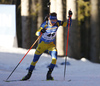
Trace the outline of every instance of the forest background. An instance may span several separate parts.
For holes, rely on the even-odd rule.
[[[90,60],[90,61],[100,63],[100,24],[100,0],[0,0],[0,4],[15,4],[16,6],[16,33],[18,45],[18,47],[29,49],[30,47],[37,38],[35,35],[36,30],[37,31],[44,20],[45,16],[50,12],[55,12],[57,13],[57,17],[58,19],[63,21],[67,21],[68,17],[68,10],[70,10],[71,9],[73,13],[72,20],[72,26],[70,27],[69,34],[68,54],[69,57],[77,59],[82,59],[80,58],[84,57]],[[68,30],[67,28],[59,27],[58,32],[57,30],[56,45],[58,51],[58,55],[60,56],[64,56],[66,51],[67,29]],[[50,9],[48,6],[47,8],[47,3],[50,2],[51,2]],[[36,48],[37,44],[32,48]]]

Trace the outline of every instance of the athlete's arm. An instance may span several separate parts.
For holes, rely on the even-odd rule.
[[[44,26],[45,28],[46,22],[43,22],[40,27],[36,32],[35,34],[36,36],[40,36],[41,35],[41,31],[44,27],[45,30]]]

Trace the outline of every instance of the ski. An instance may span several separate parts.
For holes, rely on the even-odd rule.
[[[57,80],[40,80],[43,81],[59,81]]]
[[[20,80],[3,80],[6,82],[11,82],[18,81],[22,81]]]
[[[11,82],[22,81],[31,81],[29,80],[2,80],[6,82]],[[43,81],[63,81],[61,80],[40,80]],[[70,82],[72,80],[67,80],[67,82]]]
[[[31,81],[29,80],[3,80],[6,82],[11,82],[22,81]]]
[[[43,81],[64,81],[66,80],[40,80]],[[70,82],[72,80],[70,79],[68,80],[66,81],[68,82]]]

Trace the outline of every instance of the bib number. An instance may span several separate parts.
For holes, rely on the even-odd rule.
[[[45,39],[48,40],[53,40],[55,38],[56,34],[57,33],[45,33],[41,36]]]

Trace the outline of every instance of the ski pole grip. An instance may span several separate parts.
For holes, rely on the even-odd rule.
[[[71,17],[73,13],[72,12],[70,9],[68,13],[69,15],[69,17]]]

